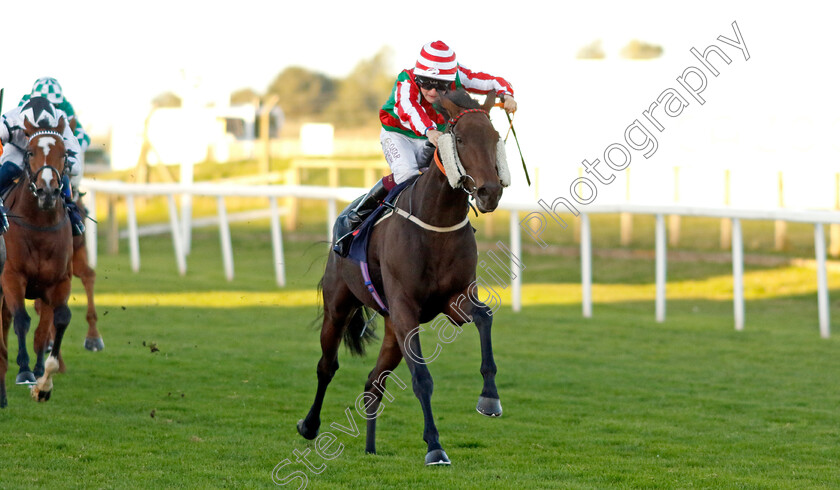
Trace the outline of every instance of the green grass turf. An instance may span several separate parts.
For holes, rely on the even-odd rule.
[[[746,267],[747,325],[744,332],[733,331],[730,264],[669,262],[668,320],[660,325],[653,320],[653,261],[644,259],[595,258],[594,318],[581,318],[578,259],[570,257],[525,254],[524,311],[514,314],[509,307],[509,293],[498,286],[504,303],[494,322],[494,343],[504,415],[496,420],[480,416],[474,408],[481,386],[479,347],[474,328],[469,327],[429,366],[435,381],[433,406],[442,444],[452,460],[452,467],[423,467],[422,415],[404,363],[395,372],[409,387],[403,391],[393,382],[378,425],[378,455],[364,455],[364,424],[353,408],[379,345],[371,346],[368,358],[353,358],[342,348],[339,370],[327,394],[320,430],[335,433],[343,451],[329,462],[309,453],[318,475],[295,460],[295,454],[315,447],[296,433],[295,423],[306,414],[316,389],[315,366],[319,356],[315,286],[323,268],[325,243],[286,242],[287,288],[276,288],[267,229],[263,225],[234,227],[236,279],[225,282],[217,233],[212,228],[195,233],[187,277],[178,276],[169,237],[141,238],[141,273],[131,273],[125,242],[118,257],[100,251],[97,286],[100,326],[107,348],[98,354],[84,351],[84,297],[79,281],[74,282],[73,318],[63,349],[69,372],[56,378],[53,398],[45,405],[32,402],[25,388],[9,385],[9,406],[0,413],[0,488],[150,488],[273,487],[272,470],[286,458],[293,462],[273,475],[279,480],[299,471],[308,477],[308,488],[827,488],[840,486],[840,404],[837,336],[822,340],[817,332],[815,271],[806,267]],[[361,435],[354,437],[330,428],[331,423],[348,424],[344,410],[350,406]],[[14,382],[16,341],[12,334],[9,347],[13,355],[7,382]],[[423,333],[423,344],[430,353],[435,337]],[[840,275],[829,273],[829,285],[837,285]],[[840,291],[832,290],[836,312]]]

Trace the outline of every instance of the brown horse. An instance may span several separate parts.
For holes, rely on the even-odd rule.
[[[426,465],[449,464],[449,460],[440,443],[431,408],[433,381],[422,353],[418,334],[420,324],[430,322],[443,312],[459,332],[461,325],[474,321],[480,338],[484,384],[477,407],[479,413],[498,417],[502,411],[495,383],[496,366],[493,357],[491,338],[492,311],[478,299],[475,291],[477,251],[473,228],[468,225],[469,197],[473,196],[478,209],[484,213],[494,211],[509,180],[506,163],[501,159],[499,136],[490,122],[488,112],[496,100],[492,93],[481,106],[461,90],[443,96],[440,103],[442,113],[450,118],[448,129],[437,144],[442,158],[448,146],[450,156],[440,168],[434,164],[401,195],[396,207],[408,214],[394,215],[380,222],[373,230],[368,247],[369,273],[374,290],[385,294],[382,307],[365,285],[359,265],[334,253],[330,254],[321,283],[324,307],[321,340],[322,355],[317,366],[318,387],[313,405],[304,419],[298,422],[297,429],[304,438],[315,439],[320,425],[320,412],[327,387],[338,368],[337,354],[342,338],[353,352],[363,355],[365,342],[373,339],[362,314],[365,309],[376,309],[385,319],[385,332],[377,363],[368,376],[363,400],[367,422],[366,452],[375,454],[375,428],[386,379],[404,358],[412,377],[413,390],[420,402],[424,417],[423,439],[427,444]]]
[[[95,352],[104,350],[104,342],[97,327],[98,320],[94,300],[94,286],[96,274],[89,264],[85,235],[73,236],[73,275],[80,279],[86,292],[87,304],[86,320],[88,324],[88,329],[84,343],[84,349]],[[83,216],[87,218],[87,209],[83,203],[81,194],[75,202]],[[35,303],[36,312],[42,316],[41,301],[39,298]],[[51,342],[54,338],[55,332],[52,328],[50,334]]]
[[[66,163],[66,152],[62,136],[66,122],[62,116],[56,128],[38,128],[26,121],[24,133],[29,137],[23,176],[7,197],[6,204],[9,210],[9,230],[4,236],[8,256],[0,280],[3,294],[2,315],[2,345],[0,349],[0,405],[6,405],[5,376],[8,366],[8,333],[12,316],[18,343],[17,363],[20,368],[15,383],[32,385],[32,397],[40,402],[50,399],[52,387],[52,377],[62,364],[60,350],[63,337],[72,315],[67,304],[70,293],[72,274],[73,241],[68,217],[61,195],[61,179]],[[26,347],[26,335],[30,326],[30,319],[25,307],[25,299],[42,299],[42,312],[33,345],[37,358],[33,371],[29,371],[29,357]],[[56,329],[55,342],[49,358],[44,362],[51,324]]]

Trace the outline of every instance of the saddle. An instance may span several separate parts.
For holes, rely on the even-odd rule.
[[[367,251],[370,235],[377,221],[381,218],[384,213],[394,208],[394,204],[402,191],[407,187],[415,182],[417,177],[413,177],[397,185],[390,190],[382,202],[362,223],[357,229],[352,232],[352,239],[347,257],[355,262],[360,263],[367,261]],[[353,208],[351,204],[343,214]],[[333,237],[336,240],[341,237]]]

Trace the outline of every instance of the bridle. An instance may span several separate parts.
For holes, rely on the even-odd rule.
[[[38,177],[45,169],[49,169],[57,175],[59,183],[59,193],[63,190],[64,185],[61,178],[68,169],[67,156],[66,150],[63,157],[64,166],[62,172],[58,172],[58,170],[50,165],[46,164],[33,173],[30,164],[30,160],[32,153],[28,148],[36,137],[45,136],[55,136],[63,143],[63,136],[58,132],[51,130],[42,130],[31,135],[28,140],[27,149],[24,156],[24,169],[26,177],[29,181],[29,190],[34,196],[38,197],[37,190],[35,183]]]
[[[489,121],[490,117],[488,111],[478,108],[472,108],[463,110],[453,117],[448,120],[448,124],[445,133],[451,134],[453,139],[453,143],[457,142],[458,136],[455,130],[455,128],[459,120],[465,115],[471,113],[481,113],[485,115]],[[458,165],[456,168],[460,175],[459,185],[462,190],[469,195],[472,196],[477,192],[477,186],[473,177],[466,173],[465,169],[461,172],[462,165]],[[444,168],[439,160],[436,151],[435,161],[441,171],[445,174]],[[468,180],[472,182],[472,190],[468,190],[466,183]],[[455,150],[457,156],[457,147]]]

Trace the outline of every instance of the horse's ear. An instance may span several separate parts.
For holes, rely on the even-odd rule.
[[[60,133],[61,135],[64,131],[66,124],[66,120],[64,116],[60,116],[58,125],[56,128],[56,132]],[[71,121],[71,129],[73,125]]]
[[[69,116],[69,120],[70,128],[73,133],[75,133],[77,128],[77,120],[75,116]]]
[[[452,117],[458,114],[460,110],[459,106],[453,102],[446,96],[442,96],[439,100],[439,105],[442,110],[444,114],[443,114],[447,119]]]
[[[489,112],[493,107],[495,103],[496,99],[496,94],[492,91],[488,93],[486,98],[482,106],[482,108],[485,112]]]
[[[28,137],[29,137],[36,132],[38,128],[31,124],[31,123],[28,119],[24,118],[24,134]]]

